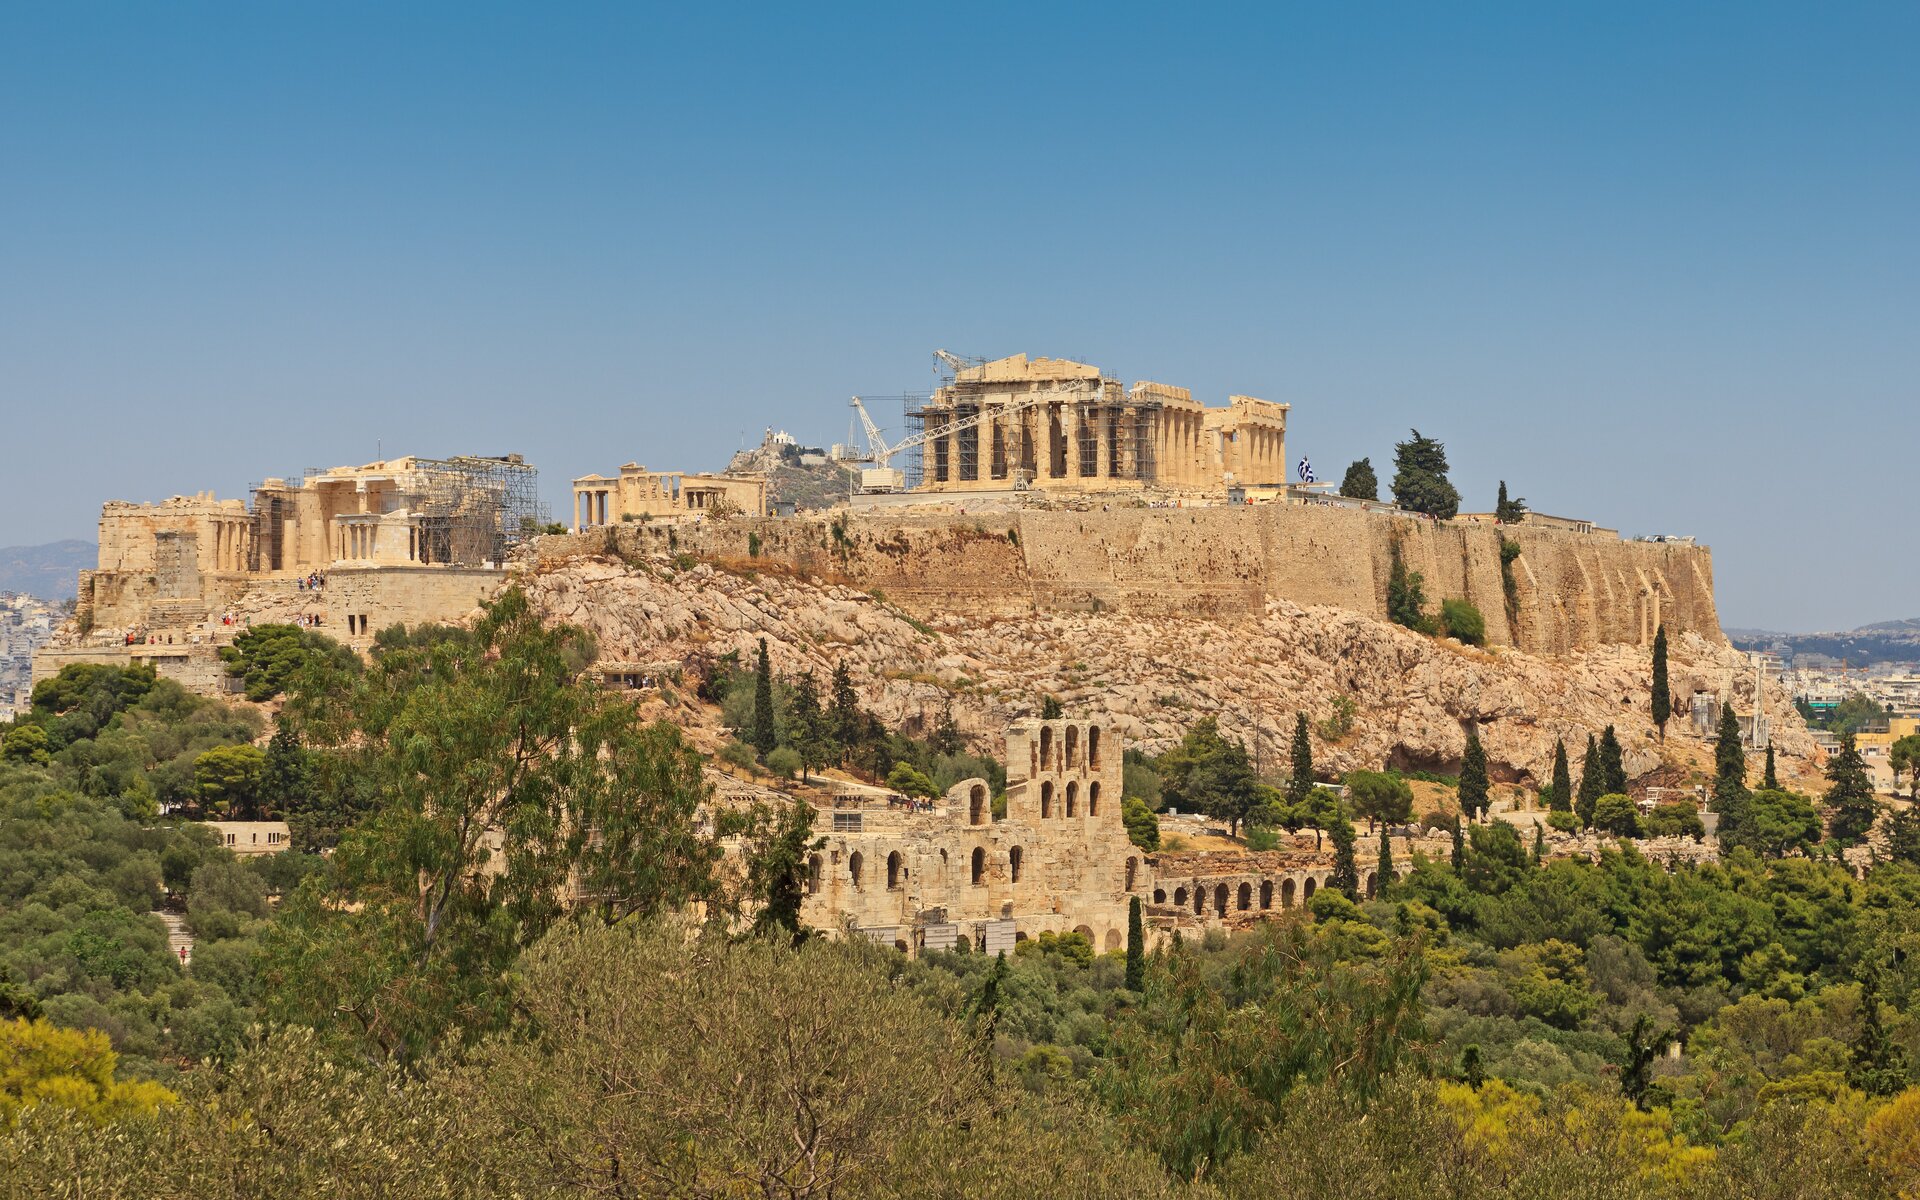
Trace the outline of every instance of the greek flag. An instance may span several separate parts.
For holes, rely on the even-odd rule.
[[[1310,484],[1317,482],[1309,459],[1303,456],[1299,461],[1297,469],[1299,478],[1302,483]]]

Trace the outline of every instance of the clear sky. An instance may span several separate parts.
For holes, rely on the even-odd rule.
[[[526,453],[558,514],[572,476],[625,463],[710,470],[771,424],[813,443],[845,439],[848,395],[930,387],[931,352],[1055,354],[1190,388],[1212,404],[1234,391],[1292,403],[1289,448],[1327,478],[1364,453],[1382,473],[1409,426],[1445,440],[1469,508],[1490,508],[1498,479],[1541,510],[1710,542],[1725,622],[1804,630],[1920,615],[1914,460],[1920,410],[1920,6],[1825,4],[808,5],[52,4],[0,0],[0,545],[90,536],[103,499],[147,500],[389,454]]]

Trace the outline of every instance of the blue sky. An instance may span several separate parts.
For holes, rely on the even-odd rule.
[[[932,350],[1077,356],[1123,375],[1291,402],[1290,450],[1332,477],[1363,453],[1382,468],[1410,426],[1445,441],[1470,507],[1489,508],[1499,478],[1537,507],[1642,532],[1693,533],[1712,545],[1725,622],[1809,630],[1920,614],[1913,465],[1920,404],[1920,6],[1902,5],[722,6],[18,4],[0,3],[0,545],[91,535],[99,503],[211,488],[235,496],[260,477],[390,454],[526,453],[558,513],[570,477],[624,463],[711,469],[770,424],[820,442],[845,438],[847,395],[929,387]]]

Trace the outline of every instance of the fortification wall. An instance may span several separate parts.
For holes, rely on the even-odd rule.
[[[1393,549],[1397,544],[1409,570],[1421,572],[1430,610],[1446,598],[1465,598],[1481,609],[1490,641],[1550,655],[1608,643],[1649,644],[1658,625],[1722,640],[1713,595],[1710,551],[1699,546],[1633,542],[1554,528],[1453,523],[1319,506],[1268,505],[1082,512],[1045,510],[980,515],[865,513],[668,525],[637,523],[538,541],[540,558],[671,550],[836,578],[867,588],[921,616],[952,612],[980,619],[1052,611],[1106,611],[1222,618],[1260,614],[1270,599],[1339,607],[1384,618]],[[1511,604],[1501,562],[1503,537],[1521,548],[1511,568]]]

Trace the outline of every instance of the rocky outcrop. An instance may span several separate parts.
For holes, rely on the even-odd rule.
[[[1119,612],[910,613],[883,595],[775,568],[728,569],[660,552],[621,561],[591,555],[547,563],[523,576],[530,595],[545,615],[591,629],[608,658],[695,661],[733,651],[749,662],[758,638],[766,637],[778,671],[827,673],[844,661],[868,704],[892,725],[936,720],[949,701],[962,728],[989,749],[1008,719],[1035,711],[1042,694],[1056,695],[1070,708],[1104,712],[1129,744],[1151,751],[1170,745],[1194,719],[1213,714],[1270,766],[1285,756],[1297,710],[1325,728],[1316,738],[1316,761],[1340,769],[1394,764],[1447,771],[1457,769],[1469,723],[1477,726],[1499,780],[1537,785],[1547,780],[1555,738],[1563,738],[1577,761],[1588,734],[1615,725],[1633,775],[1699,755],[1700,744],[1682,735],[1686,702],[1695,690],[1718,692],[1730,685],[1739,711],[1752,709],[1752,678],[1723,639],[1686,631],[1671,638],[1671,677],[1677,715],[1663,748],[1649,720],[1649,661],[1645,647],[1613,644],[1548,658],[1507,648],[1480,650],[1421,635],[1344,608],[1268,599],[1256,612],[1182,616]],[[1771,684],[1767,701],[1784,770],[1811,763],[1816,751],[1785,695]],[[1334,727],[1343,697],[1352,702],[1351,728],[1338,737]]]

